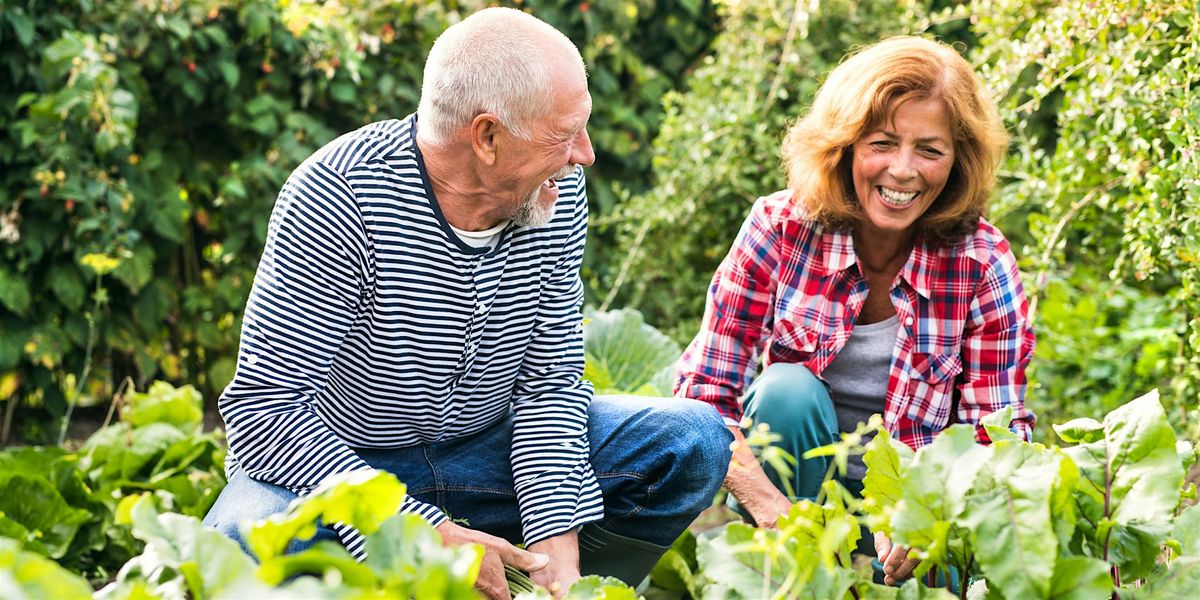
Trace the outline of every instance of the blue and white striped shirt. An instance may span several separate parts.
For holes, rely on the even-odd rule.
[[[589,461],[586,412],[594,390],[582,377],[584,358],[580,306],[584,295],[579,274],[587,227],[587,205],[582,168],[558,183],[560,195],[552,222],[538,228],[507,226],[494,247],[472,248],[453,233],[435,201],[415,138],[415,116],[371,124],[332,141],[299,166],[284,184],[270,219],[268,237],[245,313],[236,375],[219,400],[227,426],[231,460],[250,476],[306,495],[331,475],[370,468],[351,448],[396,448],[467,436],[513,414],[512,466],[525,543],[531,544],[603,517],[602,495]],[[447,519],[439,508],[408,498],[402,510],[421,514],[435,526]],[[361,536],[349,528],[336,528],[350,552],[363,557]]]

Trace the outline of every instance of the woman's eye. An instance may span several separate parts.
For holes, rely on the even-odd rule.
[[[939,157],[943,155],[943,154],[939,149],[931,147],[922,148],[922,152],[928,156],[935,157]]]
[[[870,143],[873,148],[889,148],[892,146],[892,142],[885,140],[878,140]]]

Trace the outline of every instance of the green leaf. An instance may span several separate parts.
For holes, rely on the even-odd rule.
[[[1059,486],[1064,456],[1031,444],[1003,442],[996,444],[990,470],[979,475],[981,491],[970,496],[961,522],[971,530],[976,559],[989,583],[1010,599],[1046,597],[1049,593],[1058,555],[1058,540],[1054,526],[1052,510],[1052,498],[1055,488]]]
[[[1104,436],[1104,425],[1096,420],[1088,418],[1077,418],[1063,424],[1056,424],[1052,427],[1059,437],[1066,443],[1087,444],[1101,440]]]
[[[228,86],[232,88],[236,87],[240,77],[240,72],[236,64],[226,60],[222,60],[217,62],[216,66]]]
[[[1097,558],[1076,556],[1061,556],[1055,564],[1050,591],[1047,597],[1056,600],[1083,600],[1102,599],[1111,597],[1113,590],[1113,581],[1107,563]]]
[[[114,276],[123,283],[132,293],[137,294],[152,279],[155,254],[152,245],[143,243],[136,246],[129,257],[124,258],[113,272]]]
[[[1173,600],[1193,597],[1200,588],[1200,557],[1189,556],[1172,561],[1169,568],[1154,578],[1147,580],[1144,594],[1138,594],[1137,600]],[[1122,598],[1126,593],[1122,592]]]
[[[73,264],[69,263],[57,263],[51,266],[46,275],[46,282],[62,304],[67,308],[73,311],[77,311],[82,307],[86,293],[82,278],[78,270]]]
[[[919,582],[917,578],[913,578],[906,581],[900,587],[895,596],[895,600],[952,600],[957,597],[943,588],[930,588],[926,587]]]
[[[937,436],[932,443],[916,454],[902,482],[902,499],[896,506],[891,519],[894,542],[924,551],[926,559],[919,568],[922,574],[934,566],[948,566],[952,563],[965,565],[965,557],[950,547],[951,529],[965,509],[967,492],[974,484],[976,476],[990,458],[992,448],[976,444],[974,426],[959,424],[950,427]]]
[[[1181,543],[1181,556],[1190,556],[1200,558],[1200,504],[1189,506],[1174,519],[1174,531],[1171,537]]]
[[[171,513],[159,514],[152,497],[147,494],[134,504],[130,513],[134,535],[146,543],[145,551],[122,569],[119,579],[130,580],[139,571],[146,574],[155,573],[164,574],[153,581],[162,589],[185,584],[192,598],[208,598],[225,594],[237,588],[239,595],[262,595],[266,588],[254,580],[255,565],[252,559],[243,552],[238,544],[218,531],[204,527],[199,519]],[[170,578],[165,582],[163,576]]]
[[[332,98],[339,102],[346,104],[351,104],[355,102],[357,98],[357,93],[356,88],[352,83],[343,81],[337,81],[330,86],[330,94]]]
[[[590,372],[607,374],[607,387],[596,386],[598,392],[624,393],[637,390],[654,379],[662,369],[673,364],[680,355],[680,349],[672,340],[644,322],[640,313],[630,308],[599,313],[589,308],[585,310],[584,341],[585,353],[592,364]],[[659,389],[659,395],[670,395],[670,389]]]
[[[28,48],[33,41],[35,33],[34,24],[24,13],[21,9],[17,8],[6,11],[6,16],[17,38],[19,44],[23,47]]]
[[[129,395],[126,406],[122,413],[122,419],[136,428],[157,423],[168,424],[184,432],[196,431],[203,423],[203,399],[201,394],[190,385],[177,388],[164,381],[155,381],[146,393],[136,393]]]
[[[886,434],[882,433],[873,437],[867,445],[863,460],[867,468],[863,483],[863,512],[873,518],[872,528],[887,534],[891,534],[890,515],[902,495],[902,482],[913,458],[913,452],[908,446]]]
[[[5,597],[18,598],[52,598],[66,600],[86,600],[92,598],[92,589],[87,580],[61,567],[57,563],[32,553],[21,550],[19,545],[13,540],[0,538],[0,585]]]
[[[31,304],[31,297],[28,282],[18,274],[11,273],[5,269],[0,269],[0,303],[17,315],[27,315]]]
[[[596,575],[590,575],[580,579],[571,585],[564,597],[568,600],[637,600],[638,596],[634,589],[618,579],[611,577],[603,577]]]
[[[695,598],[701,597],[703,579],[698,572],[697,554],[697,538],[690,530],[685,530],[673,543],[671,548],[662,556],[651,572],[650,576],[652,584],[665,589],[675,591],[685,591]]]
[[[1067,448],[1066,452],[1079,467],[1083,476],[1079,482],[1080,493],[1076,495],[1080,511],[1086,518],[1079,521],[1095,556],[1108,556],[1109,562],[1120,567],[1123,578],[1135,579],[1143,577],[1153,566],[1161,544],[1169,533],[1172,514],[1177,505],[1184,474],[1176,449],[1176,438],[1156,393],[1152,392],[1113,411],[1104,418],[1104,439]]]
[[[90,520],[91,516],[88,511],[72,507],[62,496],[53,483],[46,479],[46,474],[34,475],[18,472],[0,472],[0,515],[22,526],[28,533],[29,539],[44,547],[49,557],[60,558],[66,553],[81,525]]]
[[[993,412],[982,418],[980,422],[984,427],[989,437],[992,442],[1011,441],[1015,441],[1019,440],[1018,436],[1011,431],[1012,410],[1011,406],[1005,406],[1003,409]]]
[[[743,597],[757,597],[763,591],[778,589],[780,582],[774,580],[764,571],[761,557],[756,556],[749,551],[762,544],[777,533],[765,530],[760,530],[743,523],[732,523],[727,525],[719,536],[709,539],[707,544],[698,545],[697,556],[701,571],[711,583],[726,589],[740,591]],[[756,534],[760,539],[756,541]]]
[[[355,527],[365,536],[374,533],[384,521],[397,513],[405,496],[405,486],[387,472],[358,471],[341,474],[330,478],[310,495],[294,501],[285,514],[271,516],[252,525],[246,537],[247,544],[261,562],[281,555],[292,539],[310,539],[315,533],[318,520],[328,524],[340,523]]]
[[[366,564],[379,576],[383,588],[396,597],[472,597],[474,583],[483,557],[482,547],[475,545],[449,547],[442,545],[440,537],[427,521],[416,515],[400,513],[384,521],[376,532],[366,536],[365,547],[367,554]]]
[[[323,578],[330,577],[331,573],[336,573],[336,580],[345,587],[375,589],[377,582],[377,577],[372,569],[357,562],[340,543],[326,540],[319,542],[312,547],[301,552],[273,557],[262,562],[257,571],[258,577],[268,585],[278,585],[290,578],[307,574]]]
[[[169,447],[188,436],[176,427],[165,423],[151,423],[135,429],[130,427],[128,423],[123,422],[101,429],[86,441],[80,452],[83,456],[79,465],[88,475],[89,479],[99,485],[110,485],[121,480],[144,480],[149,477],[151,468]]]

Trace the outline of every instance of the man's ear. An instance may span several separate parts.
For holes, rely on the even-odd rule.
[[[501,130],[501,125],[497,117],[490,113],[481,113],[474,118],[470,126],[472,149],[477,159],[482,163],[489,166],[494,165],[497,159]]]

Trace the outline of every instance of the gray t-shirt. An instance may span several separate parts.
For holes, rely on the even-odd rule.
[[[872,414],[883,412],[892,357],[896,342],[899,326],[898,316],[894,315],[888,319],[877,323],[856,325],[845,345],[821,375],[832,387],[831,393],[840,432],[850,432],[855,430],[859,422],[866,422]],[[847,478],[860,481],[865,475],[866,468],[860,456],[852,456],[848,465]]]

